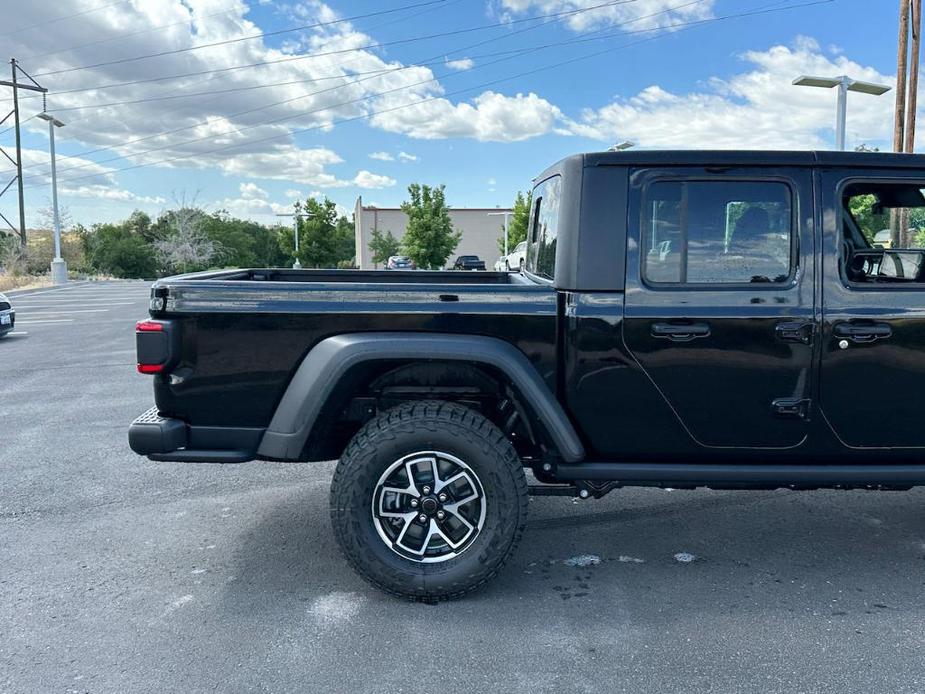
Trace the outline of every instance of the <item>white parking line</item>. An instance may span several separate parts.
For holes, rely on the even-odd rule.
[[[28,335],[28,332],[24,331],[13,331],[7,334],[10,336],[17,336]]]
[[[83,282],[63,287],[48,289],[43,288],[41,289],[34,290],[31,295],[42,293],[48,293],[74,290],[74,289],[87,287],[90,284],[87,282]],[[10,294],[10,296],[18,296],[15,294]]]
[[[108,294],[80,294],[74,295],[68,294],[64,294],[60,296],[44,296],[37,294],[26,296],[15,296],[10,298],[18,301],[86,301],[89,299],[109,299],[119,301],[130,299],[145,299],[149,298],[149,294],[127,294],[123,292]]]
[[[65,310],[49,311],[41,311],[31,312],[22,311],[22,315],[37,316],[43,316],[58,315],[78,313],[93,313],[108,312],[110,309],[63,309]]]
[[[74,322],[75,319],[51,319],[49,320],[18,320],[17,323],[19,325],[24,325],[28,324],[31,325],[46,324],[55,323]]]
[[[142,287],[115,286],[106,288],[81,286],[80,288],[74,288],[47,290],[16,294],[11,292],[7,292],[8,296],[21,299],[41,297],[57,298],[68,296],[85,296],[135,292],[139,294],[146,294],[150,291],[148,286]]]
[[[69,306],[58,303],[50,304],[25,304],[17,303],[15,307],[20,310],[47,309],[61,308],[63,310],[71,310]],[[128,306],[133,305],[137,302],[111,302],[107,303],[95,302],[81,302],[72,310],[77,310],[77,306],[84,305],[88,305],[96,307],[105,306],[109,307]]]
[[[75,300],[100,297],[105,298],[128,298],[137,299],[150,297],[148,293],[128,293],[122,291],[118,292],[97,292],[76,294],[78,293],[52,296],[47,296],[43,294],[26,295],[18,296],[10,296],[18,301],[34,300],[45,301],[58,301]]]

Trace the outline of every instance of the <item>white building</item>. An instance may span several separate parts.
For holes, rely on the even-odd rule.
[[[490,213],[503,213],[510,208],[450,208],[449,213],[454,229],[462,232],[462,238],[457,248],[448,260],[448,264],[452,264],[456,256],[468,254],[476,255],[485,262],[487,270],[491,270],[495,262],[501,255],[497,242],[503,233],[503,216],[489,216]],[[399,208],[380,208],[362,205],[362,197],[357,197],[354,214],[357,264],[360,269],[375,269],[369,245],[374,229],[384,233],[391,231],[395,238],[400,240],[406,231],[407,217]]]

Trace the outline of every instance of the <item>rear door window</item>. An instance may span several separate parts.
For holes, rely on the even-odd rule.
[[[794,243],[791,188],[786,184],[776,181],[672,181],[657,181],[649,186],[644,197],[644,233],[643,276],[649,284],[709,285],[726,284],[784,283],[792,276]]]

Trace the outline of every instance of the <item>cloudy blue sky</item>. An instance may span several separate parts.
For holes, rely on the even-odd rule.
[[[625,139],[647,148],[829,148],[833,141],[834,92],[789,86],[799,73],[829,74],[894,84],[897,2],[890,0],[616,0],[314,0],[290,2],[258,0],[59,0],[53,3],[0,0],[5,20],[0,29],[0,55],[13,56],[48,90],[48,110],[67,123],[58,135],[60,197],[74,219],[86,224],[123,218],[136,207],[155,214],[185,196],[206,208],[270,223],[297,198],[325,195],[351,210],[357,196],[382,207],[399,204],[409,182],[444,183],[452,206],[505,206],[544,167],[569,153],[601,149]],[[27,222],[34,225],[50,197],[46,123],[33,117],[23,126]],[[867,143],[889,149],[893,92],[881,97],[850,95],[847,144]],[[41,110],[41,100],[25,94],[23,118]],[[0,197],[0,211],[14,220],[15,196]],[[13,145],[6,124],[0,127],[0,146]],[[10,108],[9,90],[0,90],[0,107]],[[0,163],[1,189],[11,172]]]

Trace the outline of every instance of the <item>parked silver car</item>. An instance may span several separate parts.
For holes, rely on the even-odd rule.
[[[4,336],[8,333],[13,330],[15,323],[15,311],[12,307],[8,299],[4,294],[0,293],[0,337]]]
[[[386,269],[393,270],[412,270],[416,269],[416,265],[410,257],[406,256],[397,255],[389,257],[386,265]]]

